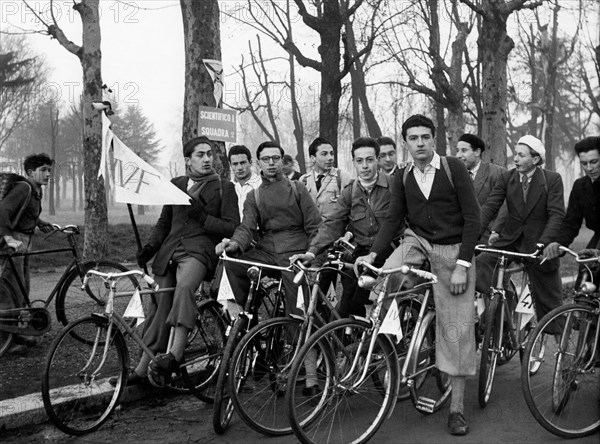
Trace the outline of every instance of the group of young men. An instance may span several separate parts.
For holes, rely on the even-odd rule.
[[[483,253],[475,257],[474,245],[487,242],[501,248],[531,253],[540,242],[544,245],[545,264],[528,264],[538,318],[561,303],[558,245],[569,246],[584,222],[595,233],[587,247],[597,248],[600,237],[600,137],[587,137],[574,147],[586,175],[575,182],[565,216],[562,177],[542,168],[546,154],[542,141],[528,134],[520,139],[514,148],[514,169],[509,170],[481,161],[486,144],[474,134],[464,134],[458,142],[456,157],[444,157],[435,153],[435,127],[432,120],[422,115],[412,115],[402,125],[402,139],[414,162],[399,166],[394,140],[385,137],[377,139],[362,137],[354,141],[351,149],[356,178],[334,166],[333,143],[317,137],[308,148],[313,169],[300,177],[293,169],[293,159],[275,142],[260,143],[255,153],[259,174],[254,171],[251,151],[243,145],[231,146],[228,155],[233,177],[231,182],[219,178],[214,171],[212,142],[205,137],[196,137],[184,145],[186,174],[171,181],[190,195],[192,206],[165,206],[147,244],[138,253],[138,264],[145,265],[154,255],[153,271],[161,285],[177,284],[175,294],[163,298],[148,323],[144,337],[151,350],[161,353],[151,364],[145,355],[128,378],[130,385],[144,381],[148,372],[161,376],[170,373],[182,359],[186,335],[193,322],[193,293],[203,280],[211,280],[220,254],[225,251],[253,261],[284,266],[293,261],[323,263],[326,249],[348,231],[353,234],[355,270],[364,262],[392,269],[403,264],[420,266],[427,261],[439,280],[433,287],[437,314],[436,366],[450,376],[453,387],[448,425],[451,434],[463,435],[468,432],[463,400],[466,377],[476,373],[475,312],[473,297],[476,287],[485,293],[490,288],[496,259]],[[357,286],[355,279],[342,279],[343,293],[338,309],[343,316],[364,314],[369,294]],[[245,267],[230,263],[225,267],[238,304],[244,304],[249,284]],[[290,275],[284,278],[287,311],[295,312],[297,288]],[[319,393],[318,381],[307,372],[304,391],[307,395]],[[164,353],[170,328],[175,326],[175,338],[170,353]],[[0,224],[7,218],[0,208]],[[452,335],[445,334],[452,325]]]

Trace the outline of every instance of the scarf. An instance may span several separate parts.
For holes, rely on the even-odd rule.
[[[197,199],[201,191],[209,182],[220,179],[213,168],[208,174],[199,174],[195,172],[188,168],[186,168],[186,173],[187,177],[191,179],[194,183],[191,188],[187,191],[190,196]]]

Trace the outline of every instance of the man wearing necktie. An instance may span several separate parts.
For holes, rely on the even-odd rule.
[[[502,167],[482,160],[482,156],[486,148],[484,141],[476,135],[467,133],[460,136],[456,149],[456,157],[464,163],[472,180],[479,205],[483,207],[502,172],[507,170]],[[506,210],[504,205],[500,211],[497,218],[493,219],[488,226],[482,227],[483,231],[479,243],[487,244],[489,242],[491,245],[497,238],[497,234],[501,229],[504,222]]]
[[[561,224],[565,215],[563,184],[560,174],[540,168],[545,159],[545,149],[542,142],[534,136],[527,135],[520,138],[514,150],[515,169],[503,172],[481,211],[482,227],[486,227],[496,215],[503,202],[506,201],[507,214],[505,223],[494,246],[500,249],[529,253],[535,252],[538,242],[546,246],[559,238]],[[530,262],[525,264],[529,276],[537,319],[541,319],[544,315],[562,303],[561,284],[558,259],[553,259],[541,264],[537,262]],[[482,252],[477,258],[477,290],[487,294],[495,278],[494,272],[498,257]]]

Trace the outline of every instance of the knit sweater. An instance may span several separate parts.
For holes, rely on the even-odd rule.
[[[381,254],[388,245],[405,222],[417,234],[433,244],[447,245],[461,243],[457,260],[471,261],[480,230],[480,211],[473,185],[466,168],[460,160],[452,157],[447,157],[449,167],[452,174],[453,187],[443,168],[436,169],[429,200],[423,195],[412,173],[407,175],[405,187],[403,179],[404,168],[394,176],[392,182],[391,199],[388,214],[370,252]]]

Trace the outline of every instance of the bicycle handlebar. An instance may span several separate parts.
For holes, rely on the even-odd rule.
[[[90,277],[92,275],[98,276],[106,282],[115,281],[124,277],[136,275],[141,277],[149,286],[153,287],[153,291],[158,291],[159,287],[152,277],[140,270],[131,270],[123,272],[116,272],[106,273],[100,272],[96,270],[89,270],[86,274],[82,286],[82,290],[86,291],[85,290]]]
[[[529,253],[529,254],[491,248],[484,244],[480,244],[475,246],[475,250],[483,252],[499,254],[505,256],[516,257],[521,258],[536,259],[540,256],[543,250],[543,246],[540,244],[538,244],[536,249],[533,253]]]
[[[235,258],[228,256],[224,250],[220,258],[223,260],[242,264],[275,270],[289,272],[293,272],[293,266],[291,265],[287,267],[273,265],[241,259]]]
[[[361,265],[369,269],[379,276],[387,275],[399,272],[405,274],[411,273],[430,281],[434,284],[438,282],[437,276],[430,272],[405,265],[397,268],[387,269],[378,268],[366,262],[362,262]],[[368,288],[375,282],[375,278],[371,276],[366,276],[364,275],[359,277],[358,284],[361,288]]]
[[[600,262],[600,257],[581,258],[578,253],[575,252],[566,247],[560,245],[559,250],[567,253],[573,256],[575,259],[577,263],[585,263],[596,262]]]

